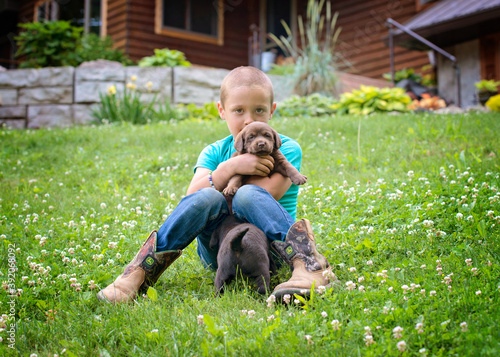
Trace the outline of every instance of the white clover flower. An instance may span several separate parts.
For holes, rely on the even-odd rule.
[[[466,332],[468,331],[468,327],[467,322],[463,322],[460,324],[461,330],[462,332]]]
[[[328,315],[324,310],[321,314],[323,318],[326,318]]]
[[[304,336],[307,341],[308,344],[312,344],[314,343],[312,339],[312,336],[310,335],[306,335]]]
[[[358,288],[359,291],[361,292],[365,291],[365,287],[362,285],[361,284]]]
[[[374,339],[373,341],[373,336],[371,335],[365,335],[364,341],[365,341],[366,346],[370,346],[370,345],[375,343]]]
[[[397,338],[402,338],[402,332],[404,329],[402,327],[398,326],[393,329],[393,334],[394,338],[399,339]]]
[[[269,321],[273,321],[275,318],[275,316],[274,315],[270,315],[267,319],[268,323]]]
[[[415,329],[418,330],[418,333],[422,333],[424,332],[423,329],[423,323],[417,323]]]
[[[331,323],[333,330],[339,330],[341,326],[340,322],[338,320],[334,319]]]
[[[347,290],[351,291],[355,289],[356,288],[356,284],[351,281],[349,281],[345,283]]]
[[[432,297],[436,295],[436,291],[433,290],[429,292],[429,296]]]
[[[370,266],[373,265],[373,261],[371,260],[369,260],[365,263]]]
[[[106,203],[101,203],[100,205],[101,209],[105,209],[107,207]]]
[[[204,323],[204,316],[201,314],[197,316],[197,322],[199,325],[203,325]]]
[[[267,307],[272,307],[276,300],[276,296],[275,295],[271,295],[267,298],[266,303],[267,301]]]
[[[354,267],[350,267],[349,270],[351,272],[355,272],[356,270],[356,268]]]
[[[479,290],[475,292],[476,295],[480,295],[482,293],[481,290]]]
[[[283,301],[287,304],[291,303],[290,302],[291,296],[290,294],[285,294],[283,297]]]
[[[250,310],[249,312],[248,310],[248,315],[251,319],[255,314],[256,312],[254,310]]]
[[[397,346],[398,350],[402,352],[406,350],[406,345],[405,341],[401,341],[397,343]]]

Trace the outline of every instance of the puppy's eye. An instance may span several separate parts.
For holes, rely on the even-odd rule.
[[[251,140],[252,139],[254,138],[254,135],[249,135],[247,138]]]
[[[272,137],[271,134],[267,133],[265,133],[264,136],[268,138],[271,138]]]

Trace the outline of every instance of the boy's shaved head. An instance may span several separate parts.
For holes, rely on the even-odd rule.
[[[220,99],[222,106],[224,106],[224,102],[230,91],[238,87],[257,88],[262,88],[269,92],[271,106],[274,100],[274,99],[272,82],[264,72],[254,67],[248,66],[242,66],[234,69],[226,76],[222,82],[220,92]]]

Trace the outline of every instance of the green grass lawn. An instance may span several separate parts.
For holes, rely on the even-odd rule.
[[[98,303],[94,294],[120,274],[152,229],[157,229],[186,192],[198,153],[206,145],[229,134],[223,121],[132,126],[128,125],[28,131],[0,130],[0,187],[1,305],[0,355],[77,356],[339,356],[466,356],[498,356],[500,352],[500,191],[500,114],[470,114],[456,115],[378,115],[360,119],[349,116],[292,119],[276,118],[270,122],[279,132],[297,139],[304,149],[302,172],[310,178],[299,194],[298,217],[311,220],[320,250],[327,257],[343,286],[315,296],[307,305],[271,305],[243,280],[233,283],[222,298],[213,297],[215,273],[201,267],[194,242],[163,275],[150,295],[131,305],[111,306]],[[273,281],[273,285],[291,276],[285,267]]]

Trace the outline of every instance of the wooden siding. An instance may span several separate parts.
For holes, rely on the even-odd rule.
[[[388,29],[385,24],[386,18],[392,18],[401,23],[405,22],[416,14],[416,7],[415,0],[337,0],[332,3],[333,10],[339,12],[338,25],[342,27],[342,31],[340,35],[337,48],[350,63],[352,68],[344,68],[349,72],[373,78],[381,78],[382,74],[390,72],[390,52],[388,47],[384,44],[383,40],[388,34]],[[418,72],[421,67],[429,63],[426,52],[412,51],[399,47],[395,47],[395,64],[396,70],[407,68],[415,68]]]
[[[154,29],[155,9],[155,0],[108,0],[108,23],[107,32],[115,42],[115,46],[124,50],[132,59],[137,60],[143,57],[152,55],[155,48],[167,48],[176,49],[184,52],[188,60],[195,64],[229,69],[248,63],[248,44],[249,28],[253,14],[249,2],[245,1],[237,6],[226,8],[224,15],[224,45],[222,46],[194,41],[190,41],[155,33]]]

